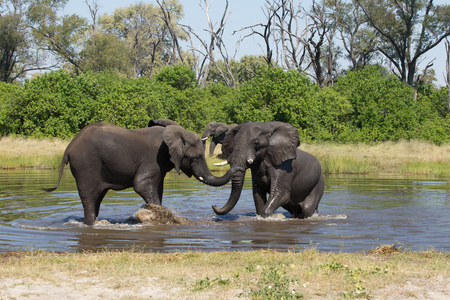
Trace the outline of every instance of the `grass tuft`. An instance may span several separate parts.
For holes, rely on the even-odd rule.
[[[414,282],[414,293],[417,298],[426,298],[431,288],[437,293],[436,297],[448,295],[446,288],[450,273],[450,253],[435,251],[400,251],[396,245],[382,245],[369,253],[324,253],[313,250],[280,252],[269,250],[234,252],[206,252],[144,253],[136,250],[122,251],[106,251],[75,253],[52,253],[41,251],[0,253],[2,291],[0,295],[5,298],[20,298],[24,295],[14,295],[16,285],[25,282],[36,291],[36,297],[41,298],[54,292],[51,287],[58,287],[64,283],[70,283],[64,288],[62,297],[77,298],[87,294],[98,295],[116,295],[119,289],[122,295],[132,298],[223,299],[237,298],[250,299],[283,299],[320,298],[331,299],[354,298],[371,298],[384,299],[388,297],[399,299],[405,298],[409,292],[407,282]],[[145,294],[145,291],[157,291],[160,288],[160,294]],[[37,290],[44,285],[45,289]]]

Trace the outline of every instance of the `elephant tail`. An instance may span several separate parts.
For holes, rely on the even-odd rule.
[[[66,151],[64,153],[60,167],[59,176],[57,182],[55,186],[51,188],[43,188],[43,190],[47,192],[51,192],[57,189],[58,186],[61,180],[65,165],[69,162],[68,155],[68,153],[67,148]]]

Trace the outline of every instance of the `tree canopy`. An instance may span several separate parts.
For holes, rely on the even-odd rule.
[[[204,86],[209,82],[223,82],[228,86],[236,87],[253,76],[254,70],[247,66],[249,59],[243,57],[239,60],[230,56],[227,51],[234,45],[224,45],[224,37],[228,15],[228,0],[220,20],[214,20],[207,14],[212,2],[199,1],[209,25],[204,30],[211,38],[205,40],[187,24],[182,24],[183,6],[176,0],[158,0],[154,3],[140,3],[118,8],[112,14],[101,14],[95,0],[84,4],[89,8],[91,19],[75,15],[61,15],[68,0],[5,0],[0,2],[0,81],[13,82],[35,71],[65,68],[76,74],[90,70],[97,72],[112,70],[127,78],[152,77],[164,66],[175,65],[187,65],[196,72],[197,82]],[[420,82],[432,73],[433,60],[425,61],[426,54],[450,35],[450,5],[436,5],[430,0],[314,0],[311,7],[305,7],[293,0],[267,0],[262,5],[266,17],[258,24],[249,24],[240,30],[244,39],[254,36],[262,42],[264,51],[255,54],[255,59],[263,58],[266,64],[287,70],[292,69],[300,70],[322,87],[334,85],[336,78],[354,68],[358,69],[368,65],[380,65],[392,71],[402,82],[418,88]]]

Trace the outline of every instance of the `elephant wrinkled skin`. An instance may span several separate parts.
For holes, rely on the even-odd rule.
[[[82,129],[69,144],[64,153],[57,182],[53,188],[43,189],[49,192],[55,190],[59,185],[65,165],[70,162],[70,169],[76,181],[78,191],[84,210],[84,224],[93,225],[98,216],[101,202],[109,189],[120,190],[131,187],[148,203],[162,205],[163,183],[166,173],[174,168],[179,174],[181,170],[189,177],[193,176],[205,184],[216,186],[226,184],[230,179],[234,171],[230,170],[222,177],[213,176],[207,166],[200,137],[178,125],[170,125],[172,121],[168,120],[161,125],[137,129],[126,129],[107,123],[97,123],[89,125]]]
[[[299,218],[306,218],[311,216],[317,208],[324,191],[324,182],[319,161],[312,155],[297,148],[300,144],[298,130],[289,124],[280,122],[253,122],[242,124],[232,129],[225,138],[222,149],[224,154],[233,169],[239,166],[244,169],[250,168],[252,177],[253,189],[253,196],[257,214],[263,217],[271,216],[277,208],[282,207],[291,213],[292,217]],[[226,214],[234,208],[240,196],[244,181],[245,172],[238,171],[233,175],[231,193],[229,199],[222,209],[212,206],[216,214]]]

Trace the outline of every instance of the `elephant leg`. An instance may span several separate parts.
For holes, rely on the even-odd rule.
[[[77,189],[83,206],[84,214],[84,218],[83,222],[87,225],[93,225],[95,222],[99,214],[100,205],[107,191],[100,180],[93,180],[96,178],[100,178],[100,174],[94,174],[91,172],[87,174],[78,172],[77,169],[74,169],[71,163],[71,170],[74,177],[76,181]]]
[[[95,222],[99,214],[100,205],[107,191],[108,190],[97,190],[87,191],[83,189],[79,189],[79,193],[82,203],[84,211],[84,223],[87,225],[93,225]]]
[[[302,209],[301,212],[301,217],[305,218],[309,217],[313,215],[314,211],[318,210],[318,206],[324,192],[324,180],[322,175],[321,175],[319,180],[316,185],[311,192],[300,204]]]
[[[269,199],[265,205],[264,205],[262,214],[260,215],[263,217],[267,217],[273,214],[275,210],[282,206],[289,201],[289,192],[283,191],[277,191],[275,192],[269,196]]]
[[[106,189],[99,194],[96,200],[95,209],[96,220],[97,219],[98,219],[100,207],[101,204],[103,199],[106,194],[108,190]]]
[[[162,204],[163,185],[164,177],[159,174],[154,176],[150,175],[144,176],[136,176],[134,183],[134,188],[135,192],[141,196],[146,203],[160,205]]]
[[[264,206],[267,201],[267,196],[263,189],[255,184],[253,186],[253,197],[255,205],[257,215],[262,215]]]

